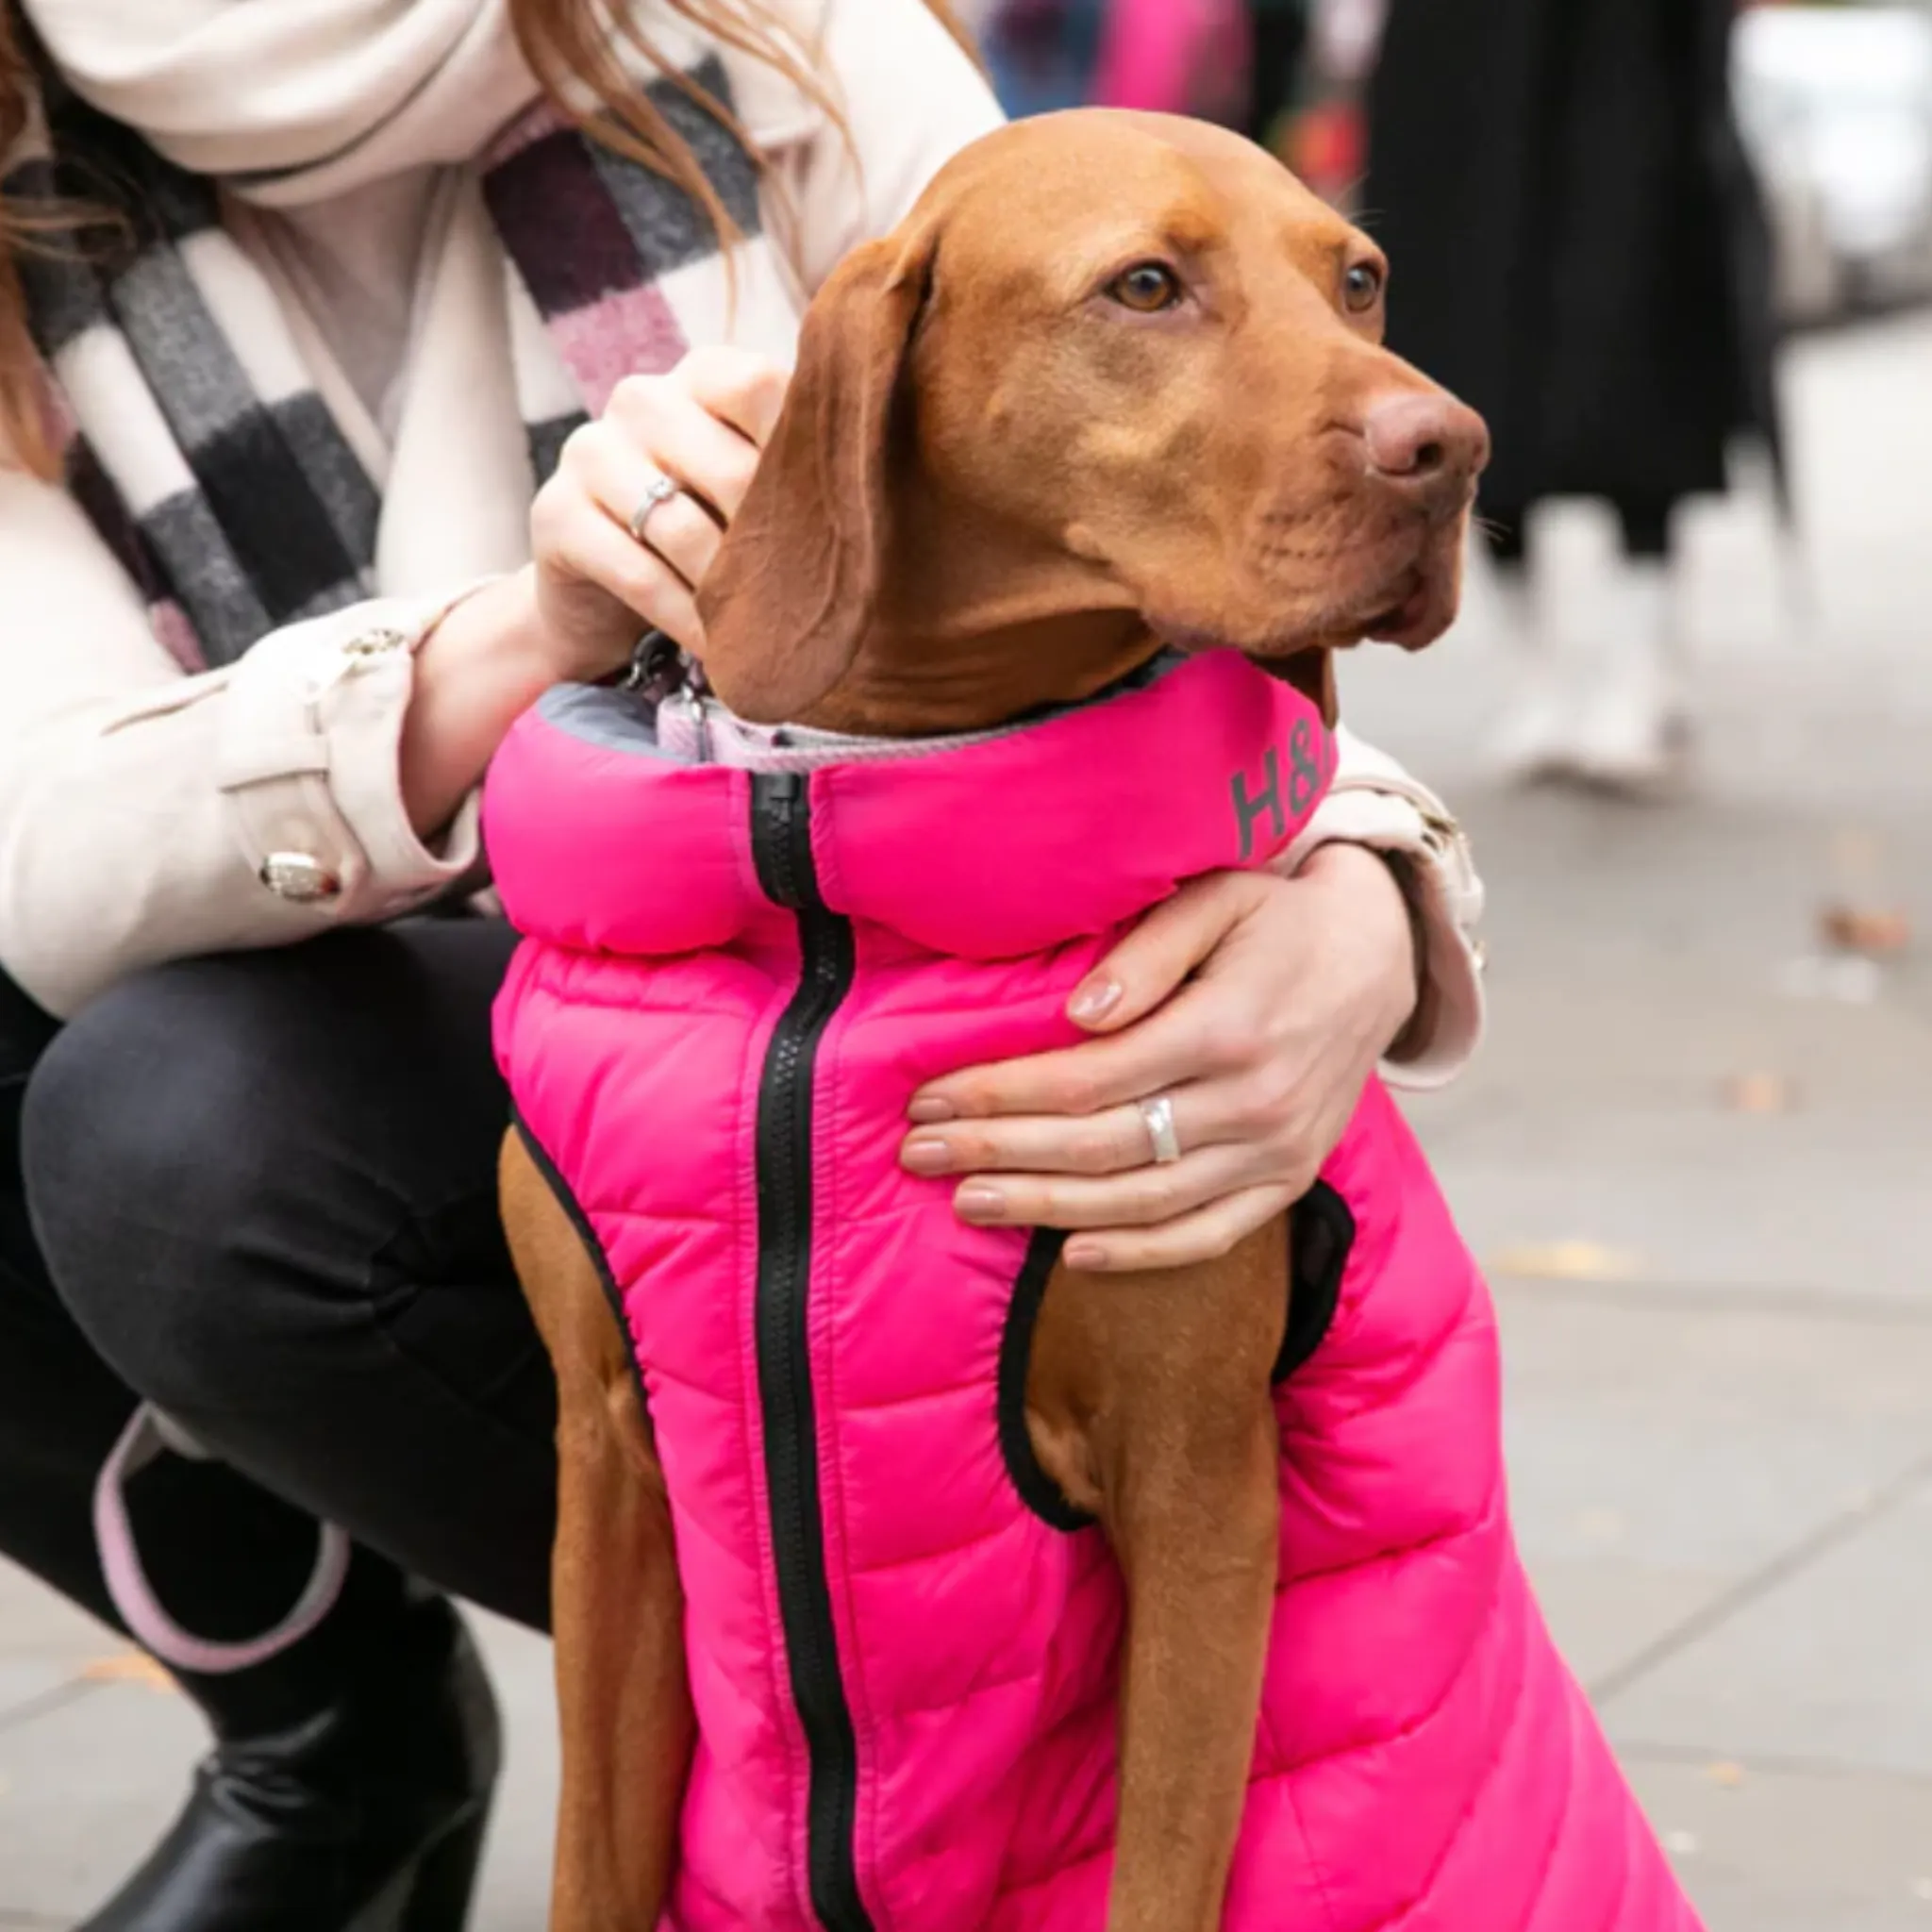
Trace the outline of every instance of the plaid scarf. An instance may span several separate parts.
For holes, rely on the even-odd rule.
[[[24,211],[71,199],[104,208],[123,225],[109,248],[26,256],[20,264],[31,331],[50,375],[48,405],[69,490],[147,601],[156,634],[189,671],[232,662],[273,628],[372,596],[380,500],[377,488],[308,376],[269,286],[220,225],[216,184],[174,165],[49,75],[34,138],[12,158],[0,190]],[[516,385],[537,485],[552,473],[565,437],[603,405],[622,375],[668,369],[688,345],[675,294],[681,272],[717,256],[718,241],[702,208],[676,184],[601,146],[541,103],[510,124],[478,160],[484,197],[505,254]],[[649,96],[688,143],[747,241],[741,264],[763,250],[756,164],[726,130],[668,76],[649,85]],[[733,103],[723,65],[708,57],[688,75],[729,110]]]

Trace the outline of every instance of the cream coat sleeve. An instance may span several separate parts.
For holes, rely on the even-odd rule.
[[[395,749],[411,680],[413,644],[445,604],[374,603],[273,633],[234,668],[186,677],[153,638],[135,591],[75,505],[57,487],[0,469],[0,966],[51,1012],[67,1017],[111,984],[146,965],[208,951],[291,943],[341,924],[373,922],[424,902],[475,872],[478,843],[474,805],[465,808],[435,850],[410,830],[400,797]]]
[[[1398,762],[1341,727],[1337,734],[1338,765],[1329,794],[1279,867],[1294,873],[1321,844],[1340,841],[1365,845],[1405,860],[1415,888],[1423,941],[1419,1023],[1404,1041],[1404,1058],[1382,1069],[1391,1084],[1415,1091],[1441,1087],[1463,1069],[1479,1045],[1484,1025],[1483,949],[1475,935],[1484,909],[1484,891],[1466,835],[1438,796],[1409,775]]]

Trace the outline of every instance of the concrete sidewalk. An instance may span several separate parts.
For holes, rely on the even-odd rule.
[[[1441,785],[1473,825],[1491,891],[1492,1038],[1478,1066],[1453,1090],[1412,1109],[1504,1307],[1510,1456],[1522,1540],[1559,1635],[1715,1932],[1932,1932],[1932,947],[1866,982],[1821,971],[1812,956],[1820,904],[1847,890],[1897,900],[1932,937],[1932,325],[1910,320],[1804,345],[1790,362],[1798,481],[1812,573],[1803,626],[1782,587],[1764,503],[1751,497],[1696,515],[1689,550],[1699,661],[1711,724],[1699,795],[1669,811],[1489,790],[1473,749],[1501,685],[1479,594],[1461,635],[1418,661],[1364,658],[1344,686],[1351,720]],[[169,1818],[199,1740],[190,1712],[24,1579],[0,1571],[0,1927],[64,1927],[109,1888]],[[544,1647],[491,1627],[513,1749],[477,1927],[501,1932],[541,1923],[554,1757]],[[1564,601],[1581,608],[1601,569],[1600,532],[1575,518],[1556,532]]]

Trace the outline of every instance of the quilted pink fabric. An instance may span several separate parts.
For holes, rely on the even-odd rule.
[[[1124,924],[1191,875],[1273,857],[1311,811],[1333,764],[1328,736],[1300,696],[1230,654],[1210,654],[1128,693],[969,746],[780,776],[673,762],[620,695],[560,693],[517,726],[491,775],[486,822],[498,888],[526,940],[500,1001],[498,1048],[525,1129],[594,1234],[636,1351],[673,1498],[700,1738],[686,1805],[681,1864],[663,1932],[1100,1932],[1110,1853],[1121,1590],[1104,1541],[1042,1495],[1014,1419],[1030,1314],[1052,1248],[1023,1233],[965,1228],[943,1184],[907,1176],[895,1154],[916,1087],[960,1065],[1069,1042],[1064,998]],[[1497,1337],[1487,1291],[1398,1112],[1374,1087],[1324,1176],[1353,1226],[1331,1321],[1281,1389],[1281,1577],[1251,1790],[1225,1923],[1258,1932],[1689,1932],[1696,1924],[1541,1620],[1510,1541],[1500,1455]]]

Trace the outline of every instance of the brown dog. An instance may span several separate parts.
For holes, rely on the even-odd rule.
[[[785,411],[704,594],[710,684],[743,717],[901,737],[988,726],[1101,690],[1169,644],[1235,646],[1332,701],[1327,652],[1373,637],[1418,648],[1446,628],[1457,604],[1463,528],[1488,443],[1480,420],[1382,348],[1384,264],[1374,246],[1251,145],[1217,129],[1159,117],[1083,111],[1004,129],[949,164],[898,233],[850,257],[811,308]],[[1026,1416],[1040,1462],[1105,1527],[1129,1583],[1113,1932],[1191,1932],[1217,1925],[1249,1769],[1275,1573],[1278,1452],[1269,1378],[1283,1338],[1291,1227],[1282,1221],[1209,1265],[1124,1279],[1055,1271],[1036,1330]],[[514,1135],[504,1158],[504,1209],[519,1269],[558,1375],[561,1497],[553,1584],[565,1761],[553,1924],[558,1932],[652,1932],[667,1890],[691,1732],[671,1520],[628,1352],[579,1234]]]

